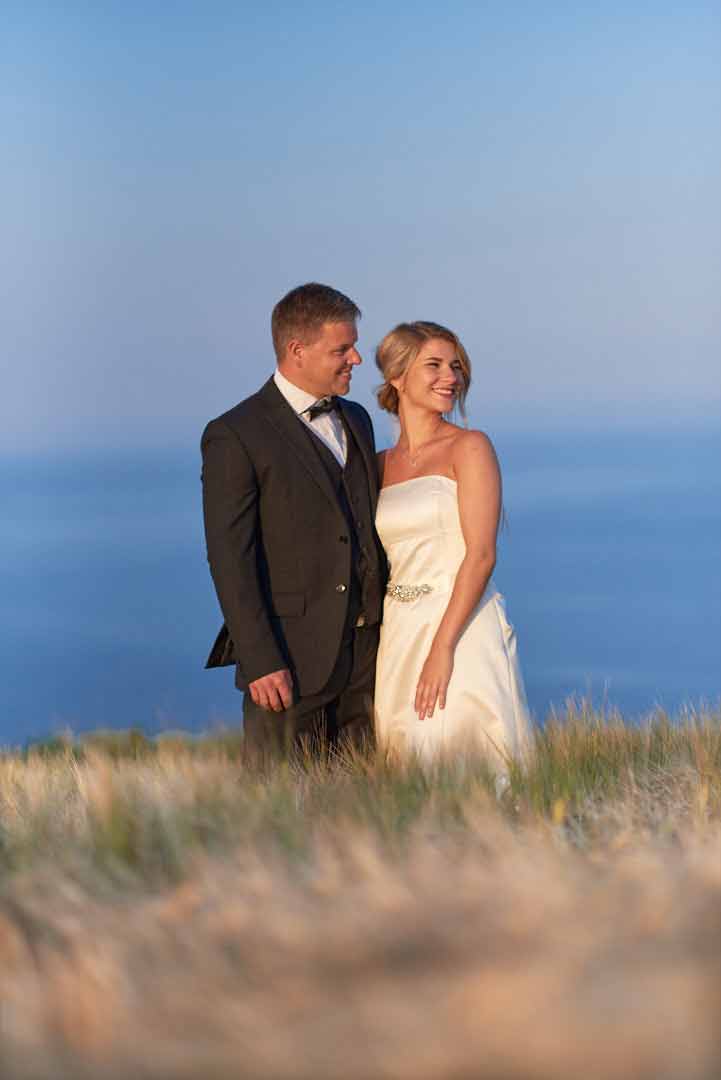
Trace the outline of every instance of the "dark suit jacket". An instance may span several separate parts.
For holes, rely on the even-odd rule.
[[[225,621],[205,666],[236,664],[236,685],[242,689],[259,677],[286,667],[291,668],[299,696],[317,693],[328,680],[337,657],[350,597],[351,555],[347,523],[327,471],[306,430],[271,378],[262,389],[207,425],[202,437],[204,514],[208,560]],[[361,405],[339,398],[341,411],[360,449],[367,474],[373,509],[377,503],[378,485],[373,432],[369,415]]]

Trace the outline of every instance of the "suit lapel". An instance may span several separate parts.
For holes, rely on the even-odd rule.
[[[338,500],[330,479],[319,455],[315,450],[311,441],[313,436],[304,429],[303,421],[299,418],[278,389],[272,377],[258,392],[258,397],[267,418],[281,437],[283,444],[289,446],[294,456],[307,470],[313,479],[334,506],[338,507]]]
[[[342,398],[336,398],[343,419],[350,430],[361,453],[368,477],[369,486],[374,505],[377,497],[377,490],[378,484],[376,459],[369,441],[367,432],[355,413]]]

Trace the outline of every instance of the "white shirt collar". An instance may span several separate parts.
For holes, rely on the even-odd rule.
[[[275,370],[273,378],[276,385],[283,396],[298,415],[306,410],[318,400],[316,396],[305,391],[294,384],[290,381],[281,373],[279,369]]]

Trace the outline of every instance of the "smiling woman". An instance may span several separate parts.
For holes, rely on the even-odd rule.
[[[441,325],[427,321],[400,324],[383,339],[377,350],[376,363],[384,378],[384,383],[377,392],[378,402],[381,408],[395,415],[399,413],[399,392],[408,375],[426,377],[430,387],[448,400],[442,411],[448,412],[455,403],[464,417],[464,403],[471,382],[470,362],[465,349],[457,335]],[[450,369],[450,373],[443,379],[443,369]]]
[[[513,629],[506,617],[504,601],[492,580],[501,503],[500,469],[491,442],[483,432],[464,430],[446,419],[456,403],[462,404],[470,383],[470,359],[456,335],[435,322],[402,323],[382,340],[375,359],[385,381],[378,394],[381,406],[398,415],[401,430],[397,445],[379,456],[381,486],[376,523],[391,568],[378,653],[375,712],[377,736],[393,751],[417,753],[423,758],[480,747],[493,762],[501,785],[506,781],[512,760],[524,757],[530,744],[528,715]]]

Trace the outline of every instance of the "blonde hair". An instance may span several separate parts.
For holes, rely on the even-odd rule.
[[[375,362],[385,381],[376,391],[379,406],[394,415],[398,415],[399,397],[397,389],[392,385],[391,380],[401,378],[427,341],[437,339],[446,341],[453,345],[460,365],[463,384],[458,394],[457,401],[461,415],[465,418],[464,404],[471,380],[471,367],[468,355],[458,336],[446,327],[429,321],[416,321],[399,324],[384,337],[376,349]]]

